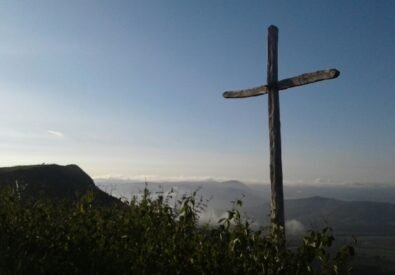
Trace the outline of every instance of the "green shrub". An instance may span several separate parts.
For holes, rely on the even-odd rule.
[[[203,207],[202,201],[196,200],[195,194],[184,197],[171,206],[168,197],[158,196],[154,198],[146,188],[140,199],[134,198],[123,206],[109,207],[93,206],[94,197],[88,193],[80,202],[72,204],[57,202],[37,202],[30,207],[22,206],[18,198],[12,191],[3,191],[0,195],[0,274],[220,274],[346,274],[350,271],[349,263],[353,253],[352,246],[343,246],[332,258],[328,251],[334,239],[330,229],[326,228],[321,232],[310,231],[299,248],[286,248],[285,240],[281,239],[280,234],[267,233],[263,230],[252,230],[248,222],[241,219],[237,208],[230,209],[226,218],[220,220],[218,225],[199,225],[199,214]]]

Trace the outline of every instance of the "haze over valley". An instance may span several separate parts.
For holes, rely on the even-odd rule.
[[[395,234],[395,189],[389,184],[363,184],[333,185],[327,184],[323,185],[317,183],[318,186],[308,185],[285,185],[284,191],[285,195],[286,218],[291,228],[297,224],[299,228],[308,229],[313,227],[317,228],[327,225],[331,226],[340,233],[370,235]],[[232,206],[232,202],[240,199],[243,203],[241,211],[258,225],[269,225],[270,201],[270,186],[266,184],[245,184],[237,180],[229,181],[202,180],[198,181],[178,181],[146,182],[126,179],[106,178],[96,178],[95,182],[103,190],[117,197],[128,199],[134,196],[140,196],[146,186],[154,194],[172,195],[175,199],[196,192],[196,197],[201,198],[207,206],[201,217],[204,222],[216,223]]]

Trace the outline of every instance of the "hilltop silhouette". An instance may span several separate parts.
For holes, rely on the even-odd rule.
[[[79,200],[86,192],[91,192],[95,198],[94,203],[98,205],[107,206],[121,203],[120,200],[113,197],[98,188],[88,174],[84,172],[81,168],[74,164],[64,166],[53,164],[43,164],[39,165],[19,166],[0,168],[0,188],[9,187],[16,191],[19,195],[22,202],[29,204],[39,200],[52,200],[73,202]]]

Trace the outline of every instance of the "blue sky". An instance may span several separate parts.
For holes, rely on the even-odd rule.
[[[266,45],[267,27],[272,24],[279,26],[279,78],[285,78],[321,69],[336,68],[341,71],[340,78],[285,91],[280,94],[284,176],[286,183],[302,183],[395,182],[395,95],[393,85],[395,66],[395,1],[233,1],[193,0],[134,1],[0,1],[0,166],[40,163],[78,164],[92,176],[113,176],[159,178],[195,178],[238,179],[247,181],[268,182],[269,162],[267,96],[248,99],[228,100],[222,98],[222,91],[261,86],[266,80]]]

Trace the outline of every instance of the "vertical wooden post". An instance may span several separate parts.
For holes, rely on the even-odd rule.
[[[268,94],[269,125],[270,145],[270,169],[271,191],[272,196],[271,201],[271,220],[273,229],[279,228],[283,235],[285,231],[284,212],[283,183],[281,149],[280,113],[279,100],[279,91],[277,86],[278,76],[278,27],[271,25],[268,30],[268,57],[267,80],[267,84],[269,89]]]
[[[280,111],[279,102],[279,91],[320,81],[337,78],[341,72],[335,69],[323,70],[310,73],[306,73],[295,77],[284,79],[278,82],[278,28],[272,25],[268,29],[268,56],[267,79],[267,84],[258,87],[236,91],[228,91],[223,93],[224,98],[240,98],[258,96],[268,94],[269,131],[270,143],[270,161],[271,199],[271,212],[272,232],[278,234],[282,235],[281,241],[285,241],[285,223],[284,206],[283,183],[281,147]]]

